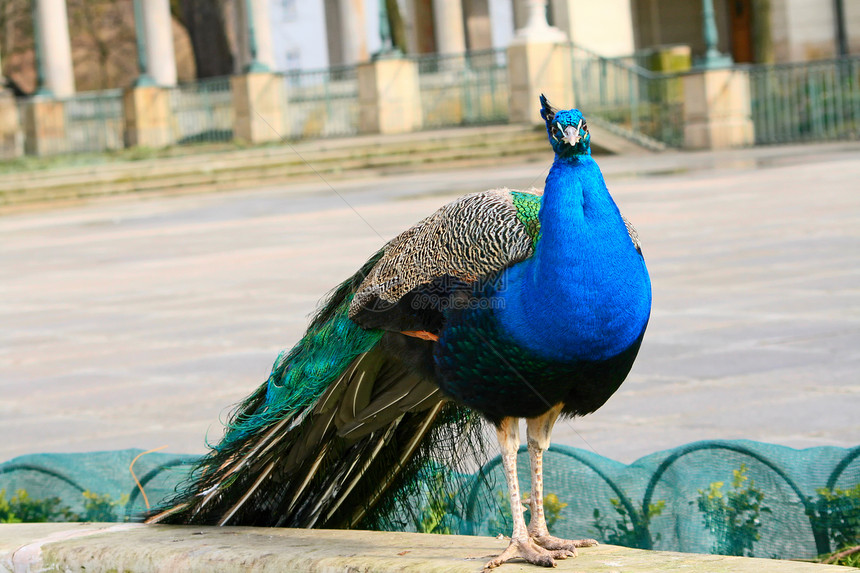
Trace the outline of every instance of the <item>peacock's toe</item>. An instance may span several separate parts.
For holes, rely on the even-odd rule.
[[[491,560],[485,565],[484,572],[485,573],[513,559],[519,558],[524,560],[529,563],[546,567],[556,567],[555,559],[565,559],[576,554],[565,549],[557,550],[550,550],[542,547],[537,544],[529,537],[524,540],[518,540],[512,539],[508,547],[498,556]]]
[[[549,550],[559,550],[572,552],[572,556],[576,556],[576,549],[580,547],[588,547],[595,546],[599,544],[596,540],[592,539],[570,540],[560,538],[546,534],[532,537],[533,541],[542,548]]]

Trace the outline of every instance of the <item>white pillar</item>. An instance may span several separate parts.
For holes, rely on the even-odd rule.
[[[546,0],[520,0],[520,8],[528,7],[528,19],[525,26],[519,29],[507,50],[508,58],[508,72],[510,93],[509,106],[509,117],[512,124],[521,122],[539,124],[543,123],[539,113],[539,96],[544,93],[552,103],[564,110],[574,106],[571,58],[571,50],[565,34],[560,30],[549,26],[546,17]]]
[[[40,56],[44,74],[43,87],[51,92],[54,97],[60,98],[72,96],[75,92],[75,87],[72,63],[66,4],[65,0],[35,0],[35,24],[39,29],[38,35]]]
[[[271,19],[268,0],[235,0],[236,30],[238,47],[237,72],[242,73],[247,65],[251,63],[250,40],[247,13],[248,3],[252,11],[253,19],[254,38],[256,46],[256,61],[271,70],[275,70],[275,62],[271,32]]]
[[[629,55],[635,51],[634,41],[632,4],[630,0],[601,0],[597,3],[593,0],[562,0],[553,3],[553,15],[555,24],[577,45],[607,57]]]
[[[270,4],[269,0],[251,0],[254,20],[254,30],[257,48],[257,61],[272,70],[274,70],[276,66],[273,49]]]
[[[349,65],[369,61],[369,54],[367,42],[367,33],[365,21],[365,9],[364,0],[339,0],[338,3],[342,53],[342,64]]]
[[[466,51],[466,41],[461,0],[433,0],[433,8],[434,26],[437,50],[438,54],[458,54]]]
[[[562,31],[557,28],[549,26],[546,17],[547,0],[518,0],[522,3],[526,4],[528,8],[528,19],[526,25],[518,30],[515,37],[514,42],[537,42],[550,43],[567,42],[567,37]]]
[[[159,86],[174,86],[177,82],[176,64],[172,30],[172,21],[169,0],[145,0],[142,4],[143,27],[145,40],[148,73]]]

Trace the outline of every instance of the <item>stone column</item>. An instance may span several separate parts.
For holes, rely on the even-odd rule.
[[[365,9],[364,0],[338,0],[338,21],[340,25],[340,44],[342,51],[341,63],[345,65],[351,65],[369,60],[369,54],[367,42],[367,33],[365,21]]]
[[[361,133],[376,133],[389,134],[416,131],[422,127],[422,111],[417,66],[415,62],[400,58],[384,58],[371,62],[360,64],[358,68],[360,127]]]
[[[633,12],[631,0],[565,0],[552,3],[554,23],[577,45],[598,53],[603,56],[627,56],[635,51],[633,24]]]
[[[463,12],[461,0],[433,0],[433,9],[434,25],[437,53],[442,54],[460,54],[466,52],[466,39],[464,25]]]
[[[730,69],[700,70],[685,75],[683,79],[684,103],[684,147],[690,149],[719,149],[748,146],[754,144],[754,127],[751,117],[751,111],[749,77],[747,71]]]
[[[514,41],[525,42],[529,41],[534,42],[567,42],[568,38],[562,31],[557,28],[549,26],[546,18],[547,0],[516,0],[520,5],[527,4],[528,12],[528,19],[525,27],[518,29]]]
[[[489,0],[464,0],[465,17],[467,36],[468,40],[467,43],[469,50],[485,50],[493,48],[491,18],[490,17]]]
[[[238,50],[238,56],[236,60],[236,73],[242,73],[248,70],[249,66],[256,64],[254,71],[274,70],[275,62],[271,32],[271,19],[268,0],[235,0],[235,21]],[[251,13],[251,19],[247,18],[249,9]]]
[[[284,133],[286,100],[284,80],[280,75],[265,72],[261,73],[250,73],[231,77],[231,84],[234,112],[234,139],[250,143],[277,141],[281,140]]]
[[[75,92],[75,84],[72,63],[66,4],[65,0],[34,0],[34,26],[38,29],[36,33],[43,83],[40,87],[56,98],[62,98],[72,96]]]
[[[173,43],[172,24],[169,0],[144,0],[142,4],[143,27],[146,46],[148,72],[157,85],[167,87],[176,85],[177,81],[176,62]]]
[[[513,22],[515,31],[524,28],[528,20],[530,7],[528,1],[518,0],[510,0],[512,7]]]
[[[401,5],[401,15],[404,25],[406,37],[406,53],[411,54],[419,53],[418,45],[416,21],[416,8],[414,0],[410,0]]]
[[[528,0],[529,8],[529,18],[526,26],[518,31],[508,50],[508,71],[510,91],[509,118],[512,123],[528,123],[541,124],[539,96],[544,93],[552,104],[565,110],[574,106],[573,96],[571,50],[564,33],[557,29],[549,26],[545,18],[546,0]]]

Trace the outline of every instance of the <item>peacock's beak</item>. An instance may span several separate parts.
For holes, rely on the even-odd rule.
[[[581,119],[576,127],[570,126],[564,129],[564,136],[562,140],[566,143],[574,147],[580,140],[582,138],[581,131],[583,124],[583,120]]]

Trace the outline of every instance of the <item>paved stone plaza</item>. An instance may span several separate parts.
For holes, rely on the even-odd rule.
[[[319,296],[355,270],[383,242],[456,195],[495,186],[541,186],[548,162],[426,171],[295,185],[210,195],[127,197],[66,208],[0,216],[0,462],[20,454],[169,446],[168,452],[202,453],[207,430],[212,441],[220,437],[219,417],[264,379],[279,350],[296,342]],[[860,444],[860,147],[857,143],[696,154],[683,153],[599,158],[619,207],[638,227],[654,285],[654,310],[640,356],[627,382],[602,410],[589,417],[558,424],[554,440],[627,462],[650,452],[706,438],[747,438],[798,447]]]

